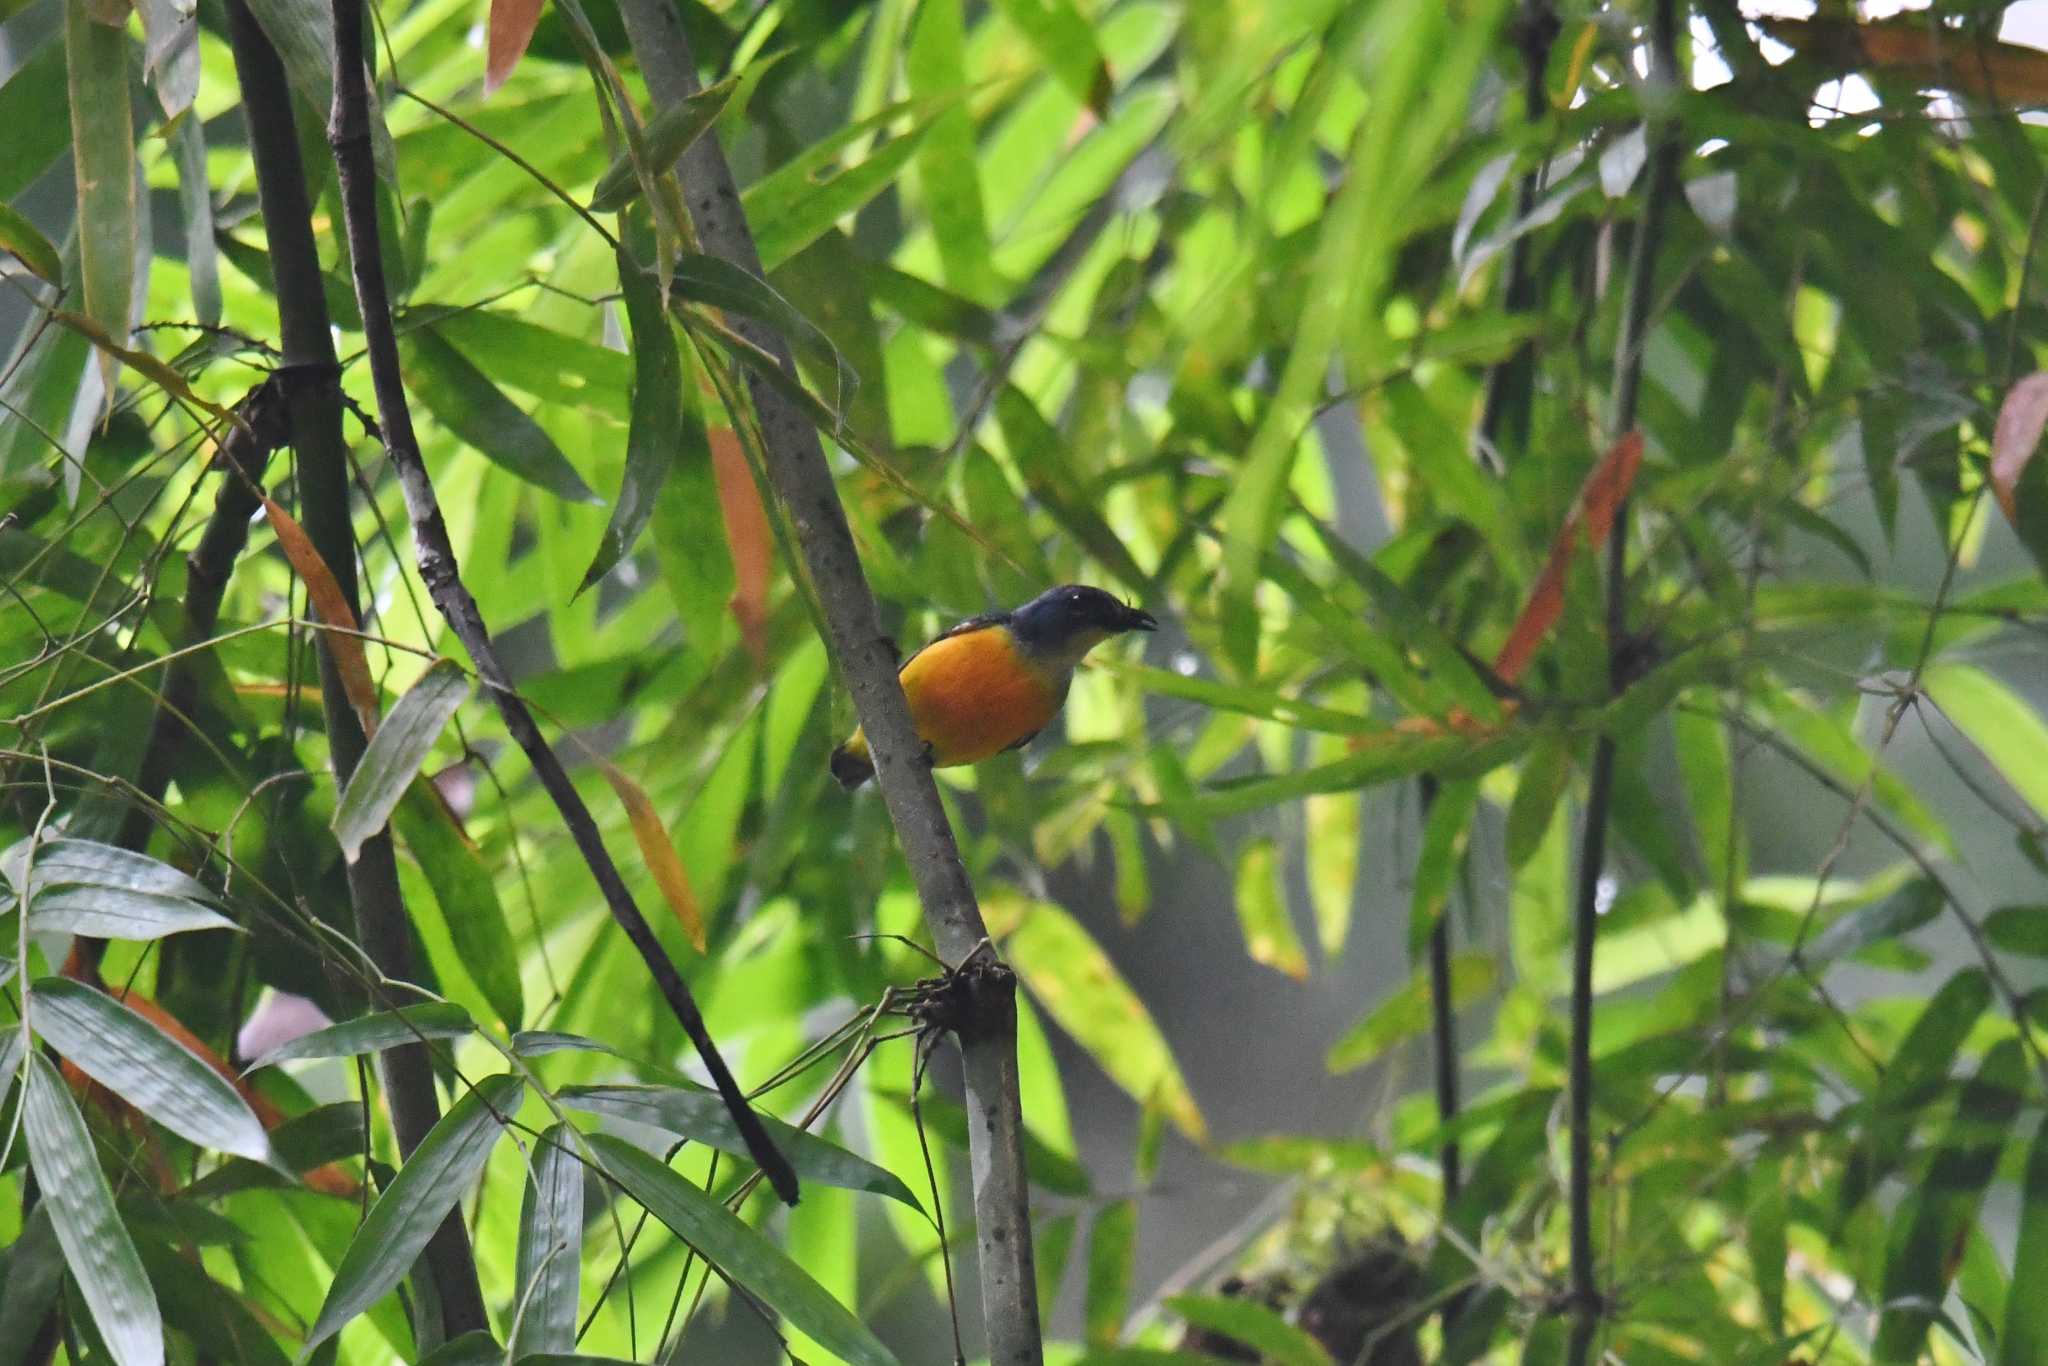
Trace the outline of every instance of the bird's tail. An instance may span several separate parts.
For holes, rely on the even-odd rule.
[[[843,788],[850,790],[856,788],[873,776],[875,769],[867,747],[861,737],[857,736],[833,750],[830,759],[830,772]]]

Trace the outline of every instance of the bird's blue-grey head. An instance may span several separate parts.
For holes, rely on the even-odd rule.
[[[1127,605],[1103,590],[1083,585],[1062,585],[1046,591],[1010,614],[1010,628],[1021,645],[1033,655],[1072,665],[1103,639],[1136,630],[1153,631],[1158,623],[1148,612]]]

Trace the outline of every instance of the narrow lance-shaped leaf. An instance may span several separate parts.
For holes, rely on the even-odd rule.
[[[215,219],[206,165],[206,149],[203,121],[194,117],[183,122],[175,135],[181,206],[185,229],[186,259],[195,319],[209,326],[220,322],[223,304],[218,273],[219,252],[215,238]]]
[[[773,569],[773,529],[750,463],[736,430],[722,426],[710,428],[708,435],[714,479],[734,575],[734,590],[729,605],[744,642],[758,667],[766,665],[767,598]]]
[[[89,0],[64,0],[64,24],[77,203],[84,312],[110,337],[124,345],[129,337],[138,224],[137,179],[128,65],[128,40],[123,26],[98,21]],[[102,352],[99,371],[110,395],[116,380],[116,361]]]
[[[306,586],[314,614],[331,630],[323,631],[323,645],[333,659],[344,689],[367,736],[375,737],[379,714],[377,688],[371,677],[356,617],[338,581],[301,526],[282,506],[266,496],[263,503],[279,546]]]
[[[35,275],[53,286],[62,287],[63,275],[61,260],[55,248],[29,220],[10,206],[0,203],[0,249],[12,254]]]
[[[438,659],[399,700],[370,742],[337,803],[331,825],[346,858],[353,863],[363,844],[384,828],[394,807],[419,773],[420,766],[470,688],[467,673],[451,661]]]
[[[679,460],[704,457],[701,428],[687,414],[680,351],[655,279],[635,261],[623,243],[616,256],[630,333],[634,368],[626,460],[620,488],[597,552],[578,589],[579,594],[604,577],[632,550],[655,509],[657,496]]]
[[[1097,1212],[1090,1226],[1086,1252],[1086,1272],[1083,1295],[1084,1331],[1091,1346],[1107,1347],[1117,1342],[1129,1306],[1135,1267],[1138,1209],[1136,1200],[1127,1198],[1109,1203]]]
[[[491,0],[487,25],[485,95],[492,94],[507,80],[526,50],[538,22],[543,5],[542,0]]]
[[[514,403],[491,379],[430,326],[406,333],[400,340],[407,380],[428,412],[467,445],[503,469],[569,502],[600,503],[553,439],[529,414]]]
[[[2044,429],[2048,424],[2048,372],[2037,372],[2020,379],[2007,394],[2001,406],[1993,435],[1989,475],[1991,488],[2010,524],[2037,560],[2048,568],[2048,465],[2035,459]]]
[[[1419,955],[1444,912],[1451,888],[1461,867],[1478,796],[1478,780],[1469,778],[1440,784],[1424,826],[1422,846],[1415,868],[1409,920],[1409,948],[1411,955]]]
[[[1431,1019],[1430,981],[1425,973],[1418,971],[1396,992],[1378,1004],[1345,1032],[1330,1050],[1326,1064],[1331,1072],[1347,1072],[1374,1060],[1394,1044],[1427,1030]],[[1489,954],[1468,953],[1456,956],[1451,964],[1452,1002],[1454,1008],[1468,1005],[1492,989],[1497,979],[1497,967]]]
[[[397,1286],[418,1258],[437,1227],[483,1167],[524,1087],[518,1076],[503,1074],[484,1079],[444,1115],[410,1156],[370,1210],[335,1271],[317,1320],[305,1338],[305,1353],[312,1351]]]
[[[2018,1241],[2014,1254],[2014,1269],[2048,1266],[2048,1124],[2038,1130],[2029,1151],[2022,1188]],[[2048,1296],[2021,1290],[2017,1283],[2007,1295],[2003,1326],[1998,1336],[1995,1366],[2021,1366],[2048,1359]]]
[[[415,779],[391,817],[430,887],[445,928],[466,973],[507,1028],[516,1030],[525,1018],[518,952],[490,869],[432,782],[423,776]]]
[[[39,1054],[32,1054],[22,1118],[31,1164],[69,1268],[100,1335],[119,1366],[162,1366],[165,1356],[160,1310],[141,1261],[115,1207],[93,1140],[56,1067]]]
[[[658,172],[666,171],[715,123],[735,91],[738,77],[729,77],[678,102],[664,107],[641,131],[641,145],[650,167]],[[639,195],[640,184],[629,154],[623,154],[614,160],[591,190],[590,208],[607,212],[621,208]]]
[[[1228,1337],[1260,1352],[1261,1358],[1278,1366],[1336,1366],[1328,1351],[1309,1333],[1284,1319],[1278,1312],[1252,1299],[1239,1296],[1205,1295],[1178,1295],[1167,1300],[1165,1306],[1193,1325]]]
[[[1111,74],[1098,45],[1095,29],[1070,0],[997,0],[997,10],[1024,35],[1056,80],[1100,118],[1107,115],[1113,90]]]
[[[1006,955],[1043,1009],[1099,1063],[1114,1082],[1141,1103],[1156,1103],[1185,1135],[1198,1142],[1206,1139],[1206,1126],[1164,1037],[1141,1000],[1085,928],[1059,905],[999,894],[985,899],[984,908],[992,933],[1005,939]]]
[[[2048,726],[2037,711],[1999,679],[1971,665],[1943,662],[1924,670],[1921,687],[1955,726],[1964,733],[2040,820],[2048,821]]]
[[[309,1032],[271,1050],[251,1064],[249,1071],[297,1059],[357,1056],[424,1040],[462,1037],[474,1032],[474,1023],[461,1006],[447,1002],[429,1002],[366,1015]]]
[[[564,1107],[641,1123],[742,1158],[750,1157],[746,1145],[717,1093],[674,1086],[604,1085],[562,1087],[557,1094]],[[814,1134],[764,1114],[759,1118],[802,1179],[839,1188],[880,1194],[918,1210],[923,1208],[903,1181],[885,1169]]]
[[[595,1135],[589,1141],[606,1174],[652,1214],[736,1284],[746,1289],[831,1353],[853,1366],[896,1366],[896,1358],[869,1329],[765,1236],[743,1223],[725,1207],[657,1159],[611,1136]]]
[[[1281,879],[1278,850],[1269,838],[1250,841],[1240,854],[1236,874],[1235,899],[1246,950],[1252,960],[1279,971],[1299,982],[1306,979],[1308,971],[1307,957],[1293,923]]]
[[[647,869],[694,947],[701,953],[707,948],[707,937],[697,897],[665,825],[643,788],[615,765],[605,761],[599,765],[628,814],[629,824]]]
[[[67,979],[43,979],[30,992],[30,1018],[36,1033],[72,1064],[165,1127],[201,1146],[272,1165],[277,1163],[263,1125],[236,1090],[214,1068],[170,1038],[142,1016],[87,984]]]
[[[566,1352],[574,1349],[578,1318],[584,1206],[584,1167],[574,1148],[578,1138],[568,1124],[558,1123],[534,1146],[534,1157],[520,1217],[515,1284],[519,1307],[517,1328],[507,1352],[516,1361],[533,1352]]]
[[[61,886],[46,892],[37,891],[29,904],[29,922],[32,929],[134,941],[150,941],[172,934],[199,930],[239,928],[233,922],[200,903],[186,899],[105,886]]]

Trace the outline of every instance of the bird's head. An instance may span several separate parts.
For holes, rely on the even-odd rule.
[[[1071,665],[1104,639],[1136,630],[1152,631],[1158,623],[1148,612],[1127,605],[1104,590],[1082,585],[1063,585],[1044,592],[1012,613],[1010,627],[1021,644],[1033,655]]]

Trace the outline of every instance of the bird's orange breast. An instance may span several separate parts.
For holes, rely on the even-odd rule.
[[[937,640],[914,656],[899,673],[918,734],[931,747],[935,767],[977,763],[1012,746],[1046,726],[1058,711],[1065,689],[1024,657],[1007,627],[998,625]]]

